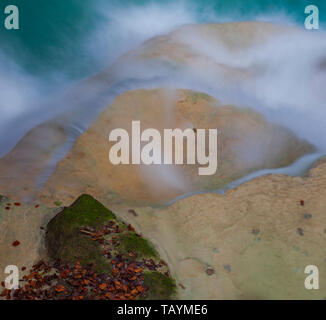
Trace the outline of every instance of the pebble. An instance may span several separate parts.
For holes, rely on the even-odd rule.
[[[297,233],[301,236],[305,235],[304,234],[303,229],[302,228],[298,228],[297,231]]]
[[[306,213],[304,216],[304,218],[308,220],[312,218],[312,215],[310,213]]]
[[[215,274],[215,270],[213,268],[209,267],[206,269],[206,274],[209,276],[213,276],[211,275]]]

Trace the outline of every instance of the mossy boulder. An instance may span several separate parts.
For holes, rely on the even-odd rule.
[[[116,215],[91,196],[87,195],[82,195],[69,207],[64,208],[57,216],[50,221],[47,227],[46,242],[49,257],[54,260],[58,259],[65,263],[74,264],[80,262],[81,265],[86,266],[92,265],[93,269],[98,273],[110,275],[114,275],[115,271],[112,267],[114,263],[116,269],[117,259],[126,263],[140,263],[143,270],[143,280],[148,289],[145,295],[142,296],[143,299],[171,299],[175,294],[175,284],[173,279],[169,275],[169,271],[165,263],[161,260],[157,251],[151,242],[145,239],[140,235],[136,233],[132,226],[128,225],[116,217]],[[102,233],[108,226],[112,232]],[[102,239],[99,242],[98,236]]]
[[[111,266],[104,260],[100,247],[90,238],[80,233],[79,229],[84,226],[88,226],[96,229],[100,228],[105,223],[116,219],[115,215],[94,198],[88,195],[81,195],[72,206],[66,208],[53,219],[49,222],[46,237],[46,242],[48,253],[51,258],[74,263],[79,261],[84,265],[88,263],[93,263],[96,270],[100,272],[110,272]]]
[[[147,240],[141,237],[134,232],[130,232],[128,233],[124,233],[119,236],[120,248],[123,252],[127,253],[133,252],[137,254],[138,258],[158,258],[158,254],[156,250],[151,243]]]

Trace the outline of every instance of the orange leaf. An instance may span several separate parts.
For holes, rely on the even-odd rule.
[[[105,290],[107,288],[107,284],[105,283],[102,284],[98,287],[102,290]]]
[[[141,286],[138,286],[136,287],[139,292],[143,292],[144,290],[145,289]]]
[[[20,242],[16,240],[17,241],[15,241],[11,244],[15,247],[19,246],[20,244]]]
[[[60,292],[59,293],[64,291],[65,289],[66,288],[62,285],[58,285],[55,289],[56,292]]]
[[[138,294],[138,290],[137,289],[133,289],[131,292],[132,295],[136,296]]]

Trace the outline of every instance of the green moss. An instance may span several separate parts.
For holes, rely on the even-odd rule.
[[[82,195],[72,206],[65,208],[53,219],[48,223],[46,238],[46,244],[49,256],[53,259],[59,259],[65,262],[75,263],[79,260],[84,267],[89,263],[94,263],[94,269],[99,273],[111,274],[111,262],[103,256],[101,246],[88,235],[80,232],[80,227],[92,227],[95,231],[100,229],[110,221],[115,220],[115,224],[123,231],[118,235],[119,244],[116,253],[122,255],[128,253],[132,252],[137,254],[137,260],[152,258],[153,259],[159,258],[158,253],[150,242],[129,229],[122,221],[119,221],[113,213],[92,197],[88,195]],[[144,270],[145,283],[149,286],[149,290],[144,299],[171,299],[175,292],[175,284],[174,280],[159,272],[155,271]]]
[[[134,232],[130,232],[128,233],[124,233],[120,235],[119,236],[120,246],[122,250],[128,253],[128,252],[132,252],[136,253],[139,258],[156,258],[158,257],[158,253],[149,241],[139,236],[135,233]]]
[[[199,100],[204,100],[209,101],[211,100],[211,96],[207,95],[209,94],[198,92],[190,92],[189,95],[188,95],[192,103],[196,103]]]
[[[56,201],[55,200],[54,205],[59,206],[63,205],[62,204],[62,202],[58,201]]]
[[[144,274],[144,280],[147,285],[149,288],[149,290],[146,295],[145,299],[150,300],[169,300],[173,298],[176,292],[176,288],[175,281],[171,278],[161,273],[154,271],[146,271]]]
[[[108,209],[99,202],[89,195],[81,195],[76,201],[73,205],[69,207],[64,209],[63,213],[65,221],[71,228],[85,226],[97,227],[102,225],[110,220],[115,220],[116,216]]]
[[[90,237],[79,232],[79,228],[83,226],[88,226],[97,228],[109,221],[116,218],[114,214],[91,196],[87,195],[81,195],[72,206],[66,208],[53,219],[48,224],[46,239],[46,243],[50,257],[54,259],[60,259],[67,262],[73,262],[80,261],[84,266],[88,263],[93,263],[96,271],[101,272],[110,272],[111,268],[102,255],[101,249]]]

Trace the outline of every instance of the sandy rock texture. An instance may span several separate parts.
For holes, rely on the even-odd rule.
[[[64,129],[55,123],[45,123],[34,128],[27,133],[9,153],[0,159],[0,194],[10,197],[16,200],[25,201],[31,201],[35,197],[36,191],[40,185],[39,179],[45,171],[51,162],[52,157],[57,149],[58,150],[66,140]]]
[[[50,204],[57,200],[67,204],[83,193],[91,194],[102,201],[120,202],[140,204],[161,204],[187,192],[217,189],[238,178],[257,169],[287,166],[299,157],[313,149],[311,145],[298,139],[288,130],[268,122],[259,114],[249,109],[243,109],[228,105],[223,105],[207,94],[186,90],[154,89],[156,90],[138,90],[125,93],[117,98],[113,104],[105,110],[83,135],[79,137],[72,149],[58,165],[55,171],[38,195],[39,199]],[[218,168],[216,174],[211,176],[198,176],[198,165],[113,165],[109,158],[109,152],[114,143],[109,141],[109,133],[116,128],[122,128],[128,131],[131,140],[131,122],[138,119],[141,124],[141,132],[148,128],[154,128],[160,131],[162,137],[164,128],[173,128],[218,129],[220,133],[218,139]],[[206,151],[208,154],[208,141],[206,141]],[[186,147],[184,148],[184,159],[186,156]]]
[[[132,221],[134,225],[157,245],[161,254],[169,264],[177,280],[185,289],[179,286],[179,297],[186,299],[326,299],[326,274],[325,270],[326,252],[325,246],[326,238],[326,160],[324,159],[304,178],[279,175],[272,175],[260,177],[231,190],[224,195],[210,194],[196,195],[177,202],[171,206],[163,209],[143,208],[136,209],[138,216],[133,218],[125,209],[120,208],[120,215]],[[304,272],[307,265],[316,265],[319,269],[319,290],[307,290],[303,284],[307,276]]]
[[[36,203],[30,204],[24,204],[8,198],[0,196],[0,278],[0,282],[4,281],[6,275],[4,271],[7,265],[14,265],[18,267],[20,271],[20,277],[29,271],[33,264],[39,261],[41,257],[45,255],[44,234],[47,223],[62,209],[58,208],[49,208],[41,204]],[[25,267],[25,272],[21,269]]]

